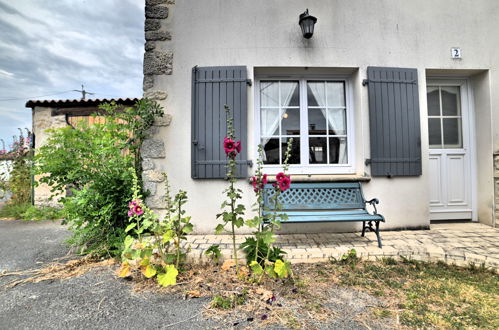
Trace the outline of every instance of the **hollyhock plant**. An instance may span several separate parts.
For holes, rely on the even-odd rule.
[[[136,205],[133,207],[133,211],[135,214],[140,216],[141,215],[144,213],[142,206],[138,205]]]
[[[281,181],[278,181],[279,190],[284,191],[290,188],[291,181],[290,176],[284,176]]]
[[[223,144],[226,155],[228,155],[236,150],[236,148],[234,140],[230,138],[226,137],[224,139],[224,144]]]
[[[233,118],[229,106],[224,106],[227,117],[226,121],[227,125],[227,135],[224,139],[223,143],[223,147],[228,159],[227,172],[227,178],[229,183],[229,187],[223,191],[228,196],[221,206],[222,212],[217,214],[217,218],[221,218],[223,222],[216,227],[215,231],[217,234],[222,233],[227,225],[230,226],[230,231],[232,235],[233,255],[237,274],[239,270],[238,258],[235,232],[236,228],[240,228],[244,225],[244,221],[243,217],[245,209],[244,205],[238,204],[238,200],[242,199],[242,191],[235,186],[237,179],[237,163],[235,159],[237,154],[241,152],[242,148],[240,141],[235,141],[235,130],[233,124]],[[256,180],[254,189],[258,188]]]
[[[240,141],[235,141],[231,138],[229,137],[225,137],[224,140],[223,147],[224,145],[224,150],[226,154],[229,158],[234,159],[237,155],[237,154],[241,152],[242,148],[241,143]]]
[[[279,172],[276,176],[276,180],[279,182],[283,180],[286,176],[283,172]]]

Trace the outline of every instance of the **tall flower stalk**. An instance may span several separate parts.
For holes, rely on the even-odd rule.
[[[230,231],[232,236],[233,250],[233,256],[236,267],[236,273],[238,273],[239,269],[235,232],[236,228],[241,228],[244,224],[244,219],[243,219],[245,208],[243,204],[238,204],[238,200],[242,199],[242,191],[234,186],[237,181],[236,172],[237,166],[236,157],[241,151],[241,145],[240,141],[235,141],[235,132],[233,124],[233,119],[229,106],[225,105],[227,129],[227,135],[224,139],[223,143],[223,147],[227,157],[228,162],[227,169],[227,178],[229,182],[229,187],[223,191],[227,198],[221,205],[223,212],[217,215],[217,218],[221,218],[223,223],[218,225],[215,230],[217,234],[222,233],[227,225],[230,224]]]

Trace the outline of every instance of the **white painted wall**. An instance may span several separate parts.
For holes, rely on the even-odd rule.
[[[195,181],[190,178],[190,148],[191,70],[193,66],[246,65],[252,79],[255,67],[299,67],[354,68],[353,78],[356,125],[356,168],[359,176],[370,170],[363,165],[364,158],[369,158],[369,133],[367,89],[361,85],[367,66],[384,66],[417,68],[419,73],[423,176],[407,178],[375,178],[363,186],[366,198],[378,197],[382,202],[378,210],[386,216],[387,222],[381,228],[421,227],[428,226],[428,149],[425,82],[427,69],[439,69],[440,73],[467,76],[489,70],[474,78],[475,96],[479,140],[478,167],[487,171],[479,171],[479,213],[481,221],[490,223],[492,218],[492,153],[499,150],[499,55],[499,18],[499,0],[426,0],[412,1],[390,0],[342,0],[205,0],[201,1],[178,1],[170,7],[170,16],[162,25],[173,34],[172,41],[158,42],[157,49],[173,50],[173,75],[155,76],[155,89],[166,90],[170,96],[162,103],[173,118],[171,125],[160,130],[158,136],[165,141],[167,160],[156,160],[157,167],[168,172],[173,188],[187,190],[189,196],[188,213],[192,215],[198,231],[211,233],[217,222],[215,216],[223,199],[222,191],[226,186],[224,181]],[[307,7],[318,20],[313,38],[309,40],[303,39],[298,23],[298,17]],[[253,141],[253,87],[249,87],[248,141]],[[333,224],[294,229],[300,231],[351,229],[352,225]],[[250,185],[242,181],[238,184],[244,191],[245,200],[248,210],[253,200]],[[461,47],[463,59],[459,60],[450,59],[450,47]],[[254,145],[249,145],[249,152],[254,153]]]

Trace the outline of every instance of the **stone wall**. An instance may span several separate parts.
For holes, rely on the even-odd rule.
[[[52,116],[52,108],[42,107],[35,107],[33,110],[33,132],[35,136],[35,148],[38,148],[42,146],[47,142],[49,135],[46,131],[48,129],[52,129],[65,127],[67,125],[66,120],[64,115]],[[52,194],[48,185],[44,184],[41,184],[34,188],[34,204],[38,206],[58,206],[57,198],[50,200],[48,199]],[[35,176],[35,181],[39,180],[40,176]]]
[[[150,192],[150,196],[145,200],[151,209],[160,210],[165,208],[164,197],[163,177],[160,164],[165,158],[165,144],[158,136],[159,131],[169,125],[172,119],[166,106],[166,102],[168,95],[165,90],[161,90],[156,87],[155,81],[166,76],[172,75],[173,65],[173,54],[171,44],[172,36],[168,28],[171,19],[170,16],[172,6],[175,4],[175,0],[146,0],[145,15],[145,47],[143,71],[144,77],[143,85],[144,97],[156,100],[162,105],[165,111],[164,117],[157,119],[150,131],[150,138],[144,141],[141,152],[142,159],[144,188]]]
[[[499,153],[495,153],[497,154],[494,154],[494,179],[495,185],[494,189],[495,193],[495,221],[494,226],[497,227],[499,222]]]

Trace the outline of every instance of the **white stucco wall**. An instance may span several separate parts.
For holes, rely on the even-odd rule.
[[[154,160],[157,168],[168,172],[173,189],[185,189],[190,197],[187,209],[199,232],[212,232],[217,222],[215,216],[223,199],[222,192],[226,185],[223,181],[191,180],[191,133],[190,129],[191,103],[191,70],[193,66],[247,65],[250,78],[254,79],[255,67],[298,67],[351,68],[354,91],[356,139],[356,167],[358,176],[370,171],[363,163],[369,156],[369,131],[367,90],[361,83],[369,66],[405,67],[418,69],[423,168],[421,177],[391,178],[374,178],[363,186],[366,198],[378,197],[381,202],[379,210],[388,219],[382,229],[429,226],[428,196],[430,187],[428,175],[428,132],[426,112],[426,73],[469,77],[473,82],[477,112],[478,171],[478,212],[480,221],[493,224],[493,151],[499,151],[499,37],[499,0],[422,0],[416,1],[382,0],[373,1],[357,0],[274,0],[205,0],[200,1],[179,1],[169,7],[169,17],[162,22],[162,28],[171,32],[172,40],[157,42],[156,49],[173,51],[173,74],[155,76],[153,90],[166,90],[169,96],[165,101],[161,101],[172,120],[170,125],[159,129],[155,137],[165,142],[166,158]],[[318,20],[313,38],[309,40],[303,39],[298,23],[298,17],[307,7]],[[299,231],[351,229],[352,225],[327,224],[292,228]],[[254,87],[249,87],[248,141],[253,141]],[[248,183],[241,181],[238,186],[244,190],[244,199],[247,209],[251,209],[253,194]],[[450,59],[450,47],[461,47],[463,59]],[[246,147],[253,156],[256,142]]]

